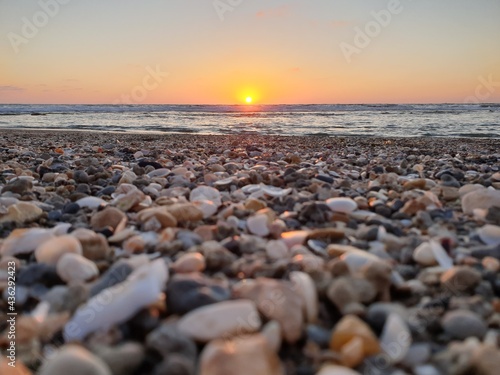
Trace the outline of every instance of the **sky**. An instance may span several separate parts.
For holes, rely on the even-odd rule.
[[[141,104],[239,104],[250,98],[258,104],[361,103],[429,103],[500,102],[500,0],[155,0],[0,0],[0,103],[104,104],[108,103]]]

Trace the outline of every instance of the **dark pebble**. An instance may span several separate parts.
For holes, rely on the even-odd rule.
[[[20,285],[30,286],[36,284],[42,284],[46,286],[52,286],[60,284],[63,284],[63,282],[58,275],[55,267],[42,263],[34,263],[20,269],[16,282]]]
[[[154,161],[151,161],[143,160],[138,163],[139,167],[143,167],[143,168],[147,166],[151,166],[155,168],[156,169],[160,169],[164,167],[159,163]]]
[[[64,207],[63,212],[65,214],[75,214],[80,210],[80,206],[76,203],[69,203]]]
[[[170,313],[175,314],[184,314],[199,307],[226,300],[230,298],[230,292],[227,288],[220,285],[201,274],[193,273],[191,274],[177,274],[173,276],[167,287],[167,305]]]
[[[62,212],[59,210],[53,210],[48,213],[48,219],[52,221],[58,221],[60,220],[62,216]]]
[[[123,281],[132,273],[133,269],[129,264],[123,262],[121,263],[117,263],[115,264],[103,274],[101,278],[91,287],[90,292],[90,296],[92,297],[96,295],[105,289],[113,286]]]

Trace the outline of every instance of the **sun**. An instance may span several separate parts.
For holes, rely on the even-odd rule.
[[[253,102],[253,98],[249,96],[248,95],[245,100],[247,104],[251,104]]]

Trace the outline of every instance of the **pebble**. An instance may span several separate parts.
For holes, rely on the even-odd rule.
[[[487,245],[495,246],[500,245],[500,226],[492,225],[487,224],[480,228],[477,232],[481,241]]]
[[[203,255],[199,253],[187,253],[182,256],[176,260],[172,267],[177,273],[181,273],[202,272],[206,268],[206,264],[205,259]]]
[[[465,266],[458,266],[450,269],[443,273],[440,278],[441,284],[447,288],[450,292],[454,294],[459,293],[470,292],[474,290],[480,283],[482,279],[481,273],[469,267]]]
[[[68,283],[73,283],[84,282],[96,277],[99,273],[97,266],[93,262],[78,254],[72,253],[67,253],[62,255],[57,262],[56,270],[61,279]]]
[[[99,231],[105,228],[110,227],[116,229],[119,224],[126,219],[126,215],[120,210],[116,208],[112,207],[107,207],[107,208],[92,215],[91,222],[90,221],[91,226],[94,230]]]
[[[107,259],[111,255],[112,251],[105,237],[101,234],[96,233],[91,230],[83,228],[78,228],[70,234],[75,237],[80,243],[82,247],[82,255],[86,258],[95,261]]]
[[[40,375],[65,375],[69,374],[78,375],[112,375],[112,373],[108,366],[99,358],[82,347],[74,345],[66,345],[52,357],[48,359],[39,372]]]
[[[42,209],[31,203],[24,202],[20,202],[15,204],[8,207],[5,213],[0,213],[0,224],[4,223],[13,222],[17,224],[22,224],[34,221],[40,218],[43,213]]]
[[[441,321],[444,331],[453,338],[460,340],[463,340],[469,337],[475,337],[482,339],[486,333],[487,329],[487,326],[483,320],[475,313],[467,310],[454,310],[445,314]]]
[[[247,227],[250,233],[263,237],[270,235],[269,225],[269,221],[268,217],[264,214],[257,214],[247,219]]]
[[[241,298],[246,298],[255,302],[258,308],[259,312],[269,319],[274,320],[280,323],[285,341],[289,343],[295,343],[301,338],[305,318],[304,315],[303,298],[294,291],[291,284],[277,280],[265,278],[259,278],[255,280],[249,280],[241,282],[233,287],[233,294]]]
[[[44,263],[55,266],[63,255],[71,253],[81,255],[82,253],[82,247],[79,241],[74,237],[70,235],[65,235],[63,236],[55,237],[48,240],[44,242],[37,247],[35,251],[35,255],[37,262]]]
[[[194,340],[201,342],[208,342],[215,339],[222,338],[228,338],[235,335],[238,336],[258,331],[262,324],[255,304],[249,300],[236,300],[216,303],[196,309],[183,316],[178,323],[179,331]]]
[[[333,212],[337,212],[349,214],[357,209],[357,204],[353,199],[347,198],[331,198],[325,201],[327,205]]]
[[[167,288],[167,306],[170,311],[175,314],[184,314],[203,306],[224,301],[229,299],[231,294],[227,286],[223,283],[212,280],[199,273],[190,273],[186,274],[175,274],[171,279]]]
[[[316,375],[361,375],[360,373],[351,369],[350,368],[337,365],[326,365],[321,368],[319,372],[316,373]]]
[[[462,204],[462,209],[465,214],[473,214],[474,210],[481,209],[488,209],[492,207],[500,207],[500,191],[496,190],[488,189],[484,188],[480,188],[472,191],[462,196],[461,202]]]
[[[276,353],[271,350],[264,336],[259,334],[233,339],[225,339],[214,340],[207,344],[201,353],[199,375],[232,375],[236,374],[243,375],[284,375],[284,370]]]
[[[13,256],[21,254],[27,254],[32,252],[41,244],[55,237],[55,236],[52,230],[37,228],[32,228],[30,229],[15,229],[4,241],[0,248],[0,253],[4,256]]]

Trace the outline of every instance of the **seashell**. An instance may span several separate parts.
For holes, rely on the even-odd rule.
[[[283,197],[288,195],[292,192],[292,188],[282,189],[277,187],[261,184],[261,188],[264,193],[265,194],[274,197]]]
[[[137,269],[123,282],[106,289],[89,300],[75,312],[72,318],[64,327],[63,335],[66,342],[73,341],[79,341],[83,339],[90,333],[100,330],[107,330],[113,325],[125,322],[146,306],[156,301],[164,288],[168,278],[168,270],[163,259],[158,259]]]
[[[220,338],[227,338],[233,335],[240,335],[255,332],[259,330],[262,323],[255,303],[246,299],[240,299],[238,300],[221,302],[201,307],[191,311],[185,315],[179,320],[178,325],[179,331],[189,337],[199,342],[208,342]]]
[[[391,312],[385,323],[380,340],[380,344],[383,350],[392,364],[396,364],[404,359],[412,343],[412,336],[407,325],[398,313]]]
[[[15,229],[6,239],[1,247],[0,255],[5,256],[10,256],[31,253],[40,245],[46,241],[55,237],[52,230],[39,228],[33,228],[31,229]]]
[[[290,279],[293,284],[293,289],[300,295],[303,300],[303,305],[306,319],[308,323],[315,323],[318,317],[319,311],[319,303],[318,296],[314,282],[310,276],[306,273],[299,271],[294,271],[290,273]]]

